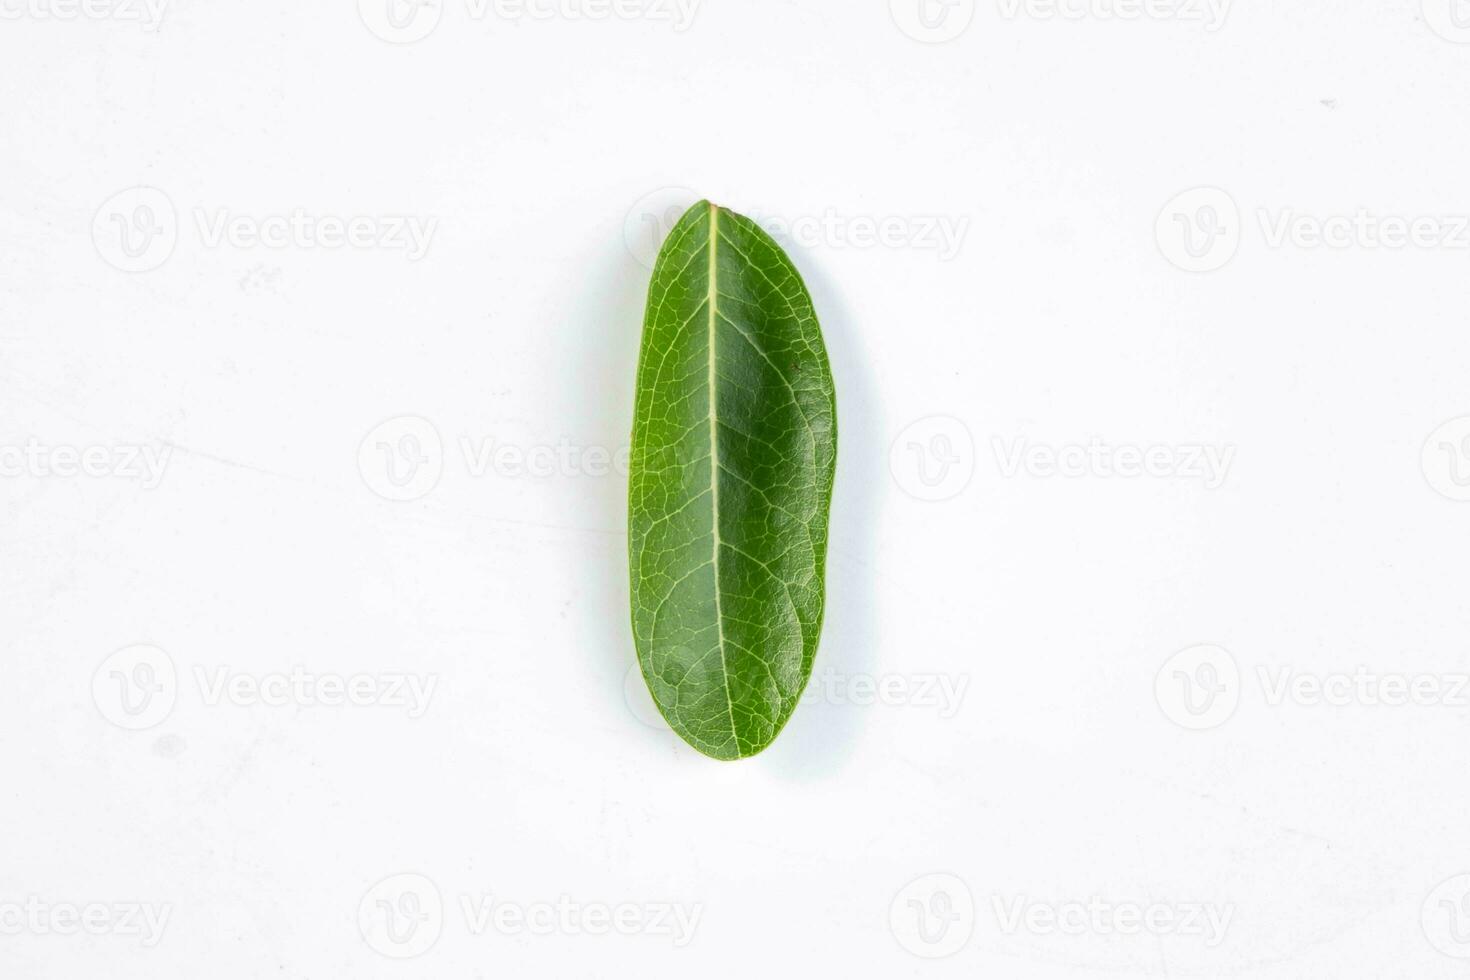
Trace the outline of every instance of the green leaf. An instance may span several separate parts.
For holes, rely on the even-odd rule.
[[[660,712],[677,733],[703,754],[726,760],[752,756],[770,745],[789,719],[811,674],[823,616],[825,563],[836,448],[835,394],[828,360],[810,296],[789,257],[754,221],[703,201],[684,214],[663,245],[653,273],[639,359],[630,469],[630,555],[633,629],[641,670]]]

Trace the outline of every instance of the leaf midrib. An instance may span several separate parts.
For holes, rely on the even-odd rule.
[[[726,660],[720,580],[720,547],[719,472],[721,467],[718,445],[718,421],[716,354],[716,326],[718,318],[717,253],[719,208],[710,202],[709,213],[708,265],[707,270],[708,289],[706,303],[708,311],[708,362],[710,455],[710,473],[712,508],[712,559],[714,578],[715,613],[720,661],[732,736],[736,753],[740,750],[738,732],[735,721],[729,671]]]

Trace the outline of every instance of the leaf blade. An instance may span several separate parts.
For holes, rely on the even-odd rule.
[[[677,222],[659,255],[650,288],[640,356],[630,472],[629,532],[633,630],[642,672],[659,709],[677,733],[702,753],[721,759],[746,758],[766,748],[786,724],[810,675],[822,623],[828,523],[836,448],[835,392],[811,297],[790,259],[753,221],[703,201]]]

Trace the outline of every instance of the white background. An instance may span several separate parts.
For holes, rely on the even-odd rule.
[[[1446,0],[1243,2],[1220,22],[1159,0],[1136,17],[985,1],[931,8],[932,33],[901,0],[705,0],[687,25],[658,16],[514,18],[451,0],[394,36],[380,4],[175,0],[155,26],[103,5],[75,19],[43,0],[4,0],[0,30],[0,576],[0,975],[21,980],[779,976],[1409,978],[1461,977],[1470,951],[1467,699],[1467,492],[1470,416],[1470,234],[1454,230],[1470,208],[1470,47]],[[630,670],[623,475],[581,465],[626,446],[648,250],[668,212],[697,194],[761,218],[783,235],[818,304],[838,386],[841,432],[825,631],[811,697],[768,753],[738,765],[707,761],[647,718]],[[462,907],[699,907],[693,937],[492,926],[477,932]],[[312,695],[214,697],[219,678],[262,684],[295,668],[340,679],[431,679],[428,705],[331,705]],[[211,235],[224,218],[247,230],[298,210],[309,221],[433,220],[429,250]],[[1322,225],[1363,210],[1373,220],[1441,219],[1441,239],[1392,249],[1359,230],[1333,248],[1273,233],[1283,219]],[[1327,679],[1359,670],[1428,683],[1434,705],[1274,693],[1282,678]],[[1161,447],[1154,473],[1125,477],[1092,461],[1058,476],[1037,453]],[[156,943],[114,917],[129,902],[168,912]],[[1185,461],[1205,447],[1231,454],[1223,481],[1207,481]],[[408,891],[424,911],[415,933],[382,931]],[[160,482],[124,464],[129,452],[167,454]],[[67,451],[99,450],[102,475],[68,474]],[[1223,936],[1187,922],[1194,906],[1229,916]],[[95,935],[53,918],[97,903]],[[572,453],[534,476],[516,458]],[[462,446],[511,449],[483,469]],[[952,253],[924,229],[965,227]],[[1154,926],[1127,929],[1126,911],[1153,907]],[[1075,902],[1126,913],[1076,919]]]

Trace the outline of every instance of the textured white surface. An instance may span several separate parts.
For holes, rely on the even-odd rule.
[[[1462,976],[1470,949],[1470,750],[1465,557],[1470,540],[1468,233],[1470,11],[1439,1],[1142,4],[940,3],[621,0],[537,18],[465,0],[430,7],[173,0],[155,29],[98,0],[69,20],[67,0],[0,0],[0,582],[0,976],[28,980],[779,976],[1433,978]],[[647,260],[665,214],[697,193],[782,228],[819,306],[838,384],[841,436],[827,626],[811,698],[768,754],[736,766],[704,760],[650,720],[630,665],[622,476]]]

